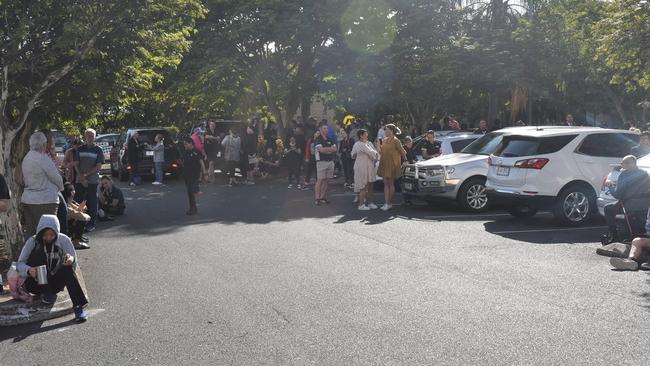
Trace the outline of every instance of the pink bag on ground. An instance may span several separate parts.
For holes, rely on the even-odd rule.
[[[16,263],[14,262],[11,266],[7,274],[7,281],[9,286],[9,290],[11,295],[14,299],[28,303],[32,303],[32,296],[23,286],[26,279],[27,278],[19,276],[18,272],[16,268]]]

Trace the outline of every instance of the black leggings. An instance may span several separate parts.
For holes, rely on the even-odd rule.
[[[188,196],[189,206],[190,211],[195,211],[197,210],[196,203],[196,193],[198,193],[198,186],[199,188],[198,178],[196,179],[186,179],[185,182]]]
[[[86,222],[78,220],[69,220],[68,223],[68,230],[67,234],[69,235],[72,240],[81,240],[81,239],[83,235]]]
[[[72,301],[73,306],[86,305],[88,302],[86,297],[75,273],[71,266],[64,266],[59,268],[55,274],[48,277],[48,284],[44,285],[39,285],[33,277],[28,277],[25,282],[25,288],[31,293],[36,294],[40,294],[44,292],[49,292],[55,294],[66,288]]]

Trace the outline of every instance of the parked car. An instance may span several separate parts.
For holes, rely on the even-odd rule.
[[[104,160],[105,162],[102,168],[102,174],[110,170],[110,153],[112,149],[116,144],[118,140],[120,135],[116,133],[111,133],[109,134],[104,134],[96,136],[95,144],[101,148],[104,154]]]
[[[617,202],[617,199],[612,196],[610,191],[610,187],[605,184],[611,182],[615,188],[620,172],[620,164],[615,164],[617,165],[613,165],[611,171],[607,173],[602,182],[601,190],[597,199],[597,203],[598,211],[601,216],[604,216],[604,207],[608,204]],[[644,157],[637,160],[637,165],[639,169],[643,169],[650,174],[650,154]]]
[[[438,199],[455,200],[462,209],[472,212],[480,212],[488,209],[488,198],[485,191],[485,182],[488,169],[487,161],[490,154],[494,152],[500,144],[504,135],[515,132],[527,127],[516,127],[501,130],[482,135],[471,134],[467,135],[473,138],[468,145],[460,151],[405,166],[402,182],[402,191],[427,201],[433,201]]]
[[[595,128],[597,127],[541,127],[532,129],[525,129],[511,135],[505,136],[501,145],[490,157],[486,186],[490,200],[494,200],[504,204],[512,215],[519,217],[531,217],[542,209],[550,209],[560,222],[567,225],[581,225],[597,212],[596,206],[597,196],[602,183],[602,178],[611,169],[610,165],[619,163],[621,158],[629,154],[632,147],[638,144],[639,136],[629,131]]]
[[[152,148],[155,144],[154,140],[156,135],[162,134],[164,138],[165,150],[165,157],[164,172],[177,175],[179,168],[180,151],[167,130],[163,128],[132,128],[120,134],[118,141],[112,149],[110,153],[110,164],[111,174],[118,177],[120,181],[126,181],[133,167],[128,163],[127,154],[128,142],[135,131],[139,132],[141,143],[148,143]],[[143,149],[138,170],[138,174],[145,176],[154,175],[153,152],[150,148]]]

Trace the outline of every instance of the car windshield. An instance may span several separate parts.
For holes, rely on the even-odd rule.
[[[463,149],[461,153],[480,155],[489,155],[493,153],[500,145],[503,139],[503,133],[498,133],[494,132],[485,135],[482,137],[476,140]]]

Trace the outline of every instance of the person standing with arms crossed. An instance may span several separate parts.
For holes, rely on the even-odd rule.
[[[315,144],[316,166],[317,180],[315,188],[315,204],[320,205],[324,203],[329,203],[329,201],[325,198],[328,190],[329,180],[333,178],[334,174],[334,160],[337,150],[337,146],[333,140],[328,135],[328,126],[324,123],[320,128],[321,135],[315,139]]]
[[[75,195],[74,200],[77,202],[86,202],[86,207],[91,218],[87,224],[85,230],[87,232],[91,232],[95,229],[98,207],[98,195],[99,173],[104,162],[104,155],[102,149],[95,144],[96,131],[92,129],[87,129],[84,134],[85,144],[77,148],[74,159],[76,174]]]
[[[386,138],[381,146],[381,153],[380,162],[378,170],[378,175],[384,179],[384,187],[385,203],[380,209],[386,211],[392,209],[392,202],[395,191],[395,180],[401,176],[401,167],[402,159],[406,159],[406,152],[400,141],[396,136],[401,134],[401,130],[393,124],[389,124],[385,126]]]

